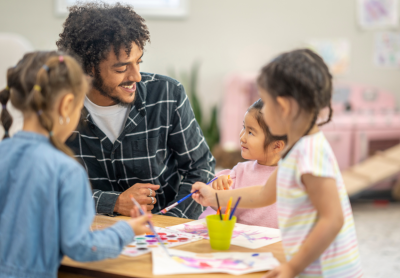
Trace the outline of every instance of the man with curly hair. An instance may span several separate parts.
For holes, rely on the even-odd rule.
[[[129,6],[119,4],[89,3],[69,8],[69,15],[64,24],[64,29],[56,43],[59,49],[72,53],[79,58],[86,73],[93,78],[93,86],[85,98],[80,124],[68,143],[87,172],[93,188],[93,195],[97,212],[110,215],[117,213],[129,215],[132,205],[130,195],[155,213],[190,193],[192,184],[198,181],[206,182],[213,178],[215,162],[193,113],[189,101],[182,85],[174,79],[161,75],[139,72],[145,44],[150,40],[149,32],[142,18]],[[169,211],[167,215],[185,218],[197,219],[203,208],[190,198]]]

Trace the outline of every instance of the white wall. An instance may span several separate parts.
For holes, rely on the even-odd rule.
[[[202,61],[200,81],[200,93],[204,104],[208,106],[219,101],[223,90],[223,77],[231,71],[258,71],[260,67],[279,52],[302,46],[304,40],[312,38],[348,38],[352,45],[351,68],[349,74],[340,78],[345,81],[361,82],[385,88],[394,92],[400,104],[400,70],[384,70],[374,67],[372,60],[374,32],[361,30],[356,24],[355,11],[355,0],[190,0],[190,16],[184,20],[161,20],[149,19],[147,23],[150,30],[152,43],[147,46],[142,70],[146,71],[166,74],[168,68],[172,66],[178,69],[189,69],[191,63],[197,59]],[[16,32],[28,38],[36,49],[53,49],[58,36],[62,29],[63,18],[56,17],[53,12],[53,0],[0,0],[0,32]]]

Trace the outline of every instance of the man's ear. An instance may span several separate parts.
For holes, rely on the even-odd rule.
[[[64,118],[69,117],[69,116],[72,112],[74,108],[74,104],[75,96],[71,93],[66,93],[63,97],[62,95],[60,102],[58,111],[60,116]]]

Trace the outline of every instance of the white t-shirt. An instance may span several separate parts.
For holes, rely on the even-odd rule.
[[[84,101],[84,105],[89,112],[94,122],[106,135],[113,144],[121,133],[130,109],[130,105],[121,105],[119,104],[111,106],[99,106],[90,101],[88,97],[86,96]]]

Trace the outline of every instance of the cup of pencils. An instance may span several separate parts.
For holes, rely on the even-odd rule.
[[[236,218],[233,214],[235,210],[240,199],[237,202],[233,210],[231,210],[232,198],[228,201],[228,205],[225,214],[222,214],[221,209],[219,205],[217,206],[219,207],[216,215],[210,215],[206,216],[206,220],[208,231],[211,248],[217,250],[228,250],[230,247],[231,240],[235,224],[236,224]],[[217,195],[216,195],[218,203],[219,204]]]

